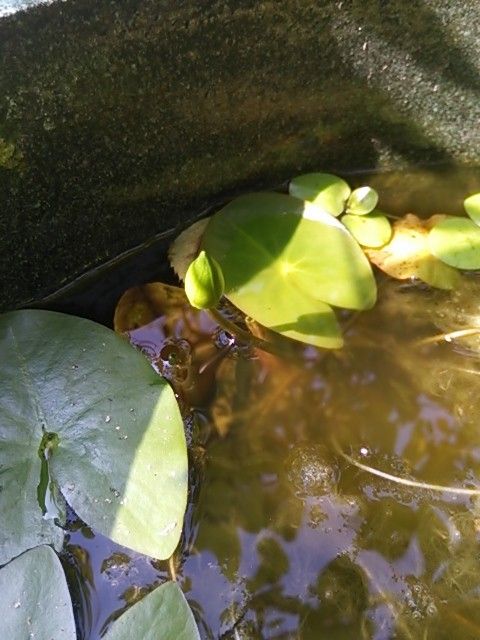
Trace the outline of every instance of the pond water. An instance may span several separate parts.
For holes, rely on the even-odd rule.
[[[241,347],[199,314],[176,302],[164,310],[166,316],[131,334],[131,339],[147,353],[161,355],[163,348],[186,349],[181,374],[169,372],[181,399],[190,443],[191,471],[190,501],[181,545],[170,562],[159,562],[124,549],[95,533],[72,515],[62,558],[72,592],[80,639],[97,640],[111,621],[153,587],[175,575],[197,619],[202,638],[245,639],[480,639],[480,498],[480,408],[477,401],[480,370],[478,335],[450,342],[432,339],[438,334],[480,325],[480,276],[471,275],[453,294],[379,277],[379,302],[376,309],[346,318],[346,347],[339,352],[324,352],[299,344],[287,360]],[[125,289],[153,280],[172,280],[168,270],[158,268],[158,256],[169,244],[168,236],[112,268],[42,304],[112,324],[115,305]],[[470,191],[480,188],[478,170],[449,176],[427,173],[376,176],[371,180],[382,195],[409,182],[417,191],[414,198],[405,190],[384,209],[397,213],[459,211],[458,203]]]

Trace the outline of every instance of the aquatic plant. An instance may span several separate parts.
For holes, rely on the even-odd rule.
[[[169,558],[179,542],[187,499],[188,461],[183,423],[174,393],[167,381],[155,373],[146,359],[113,331],[87,320],[47,311],[27,310],[8,313],[0,317],[0,383],[2,390],[0,413],[0,509],[2,513],[2,528],[0,534],[0,564],[8,563],[0,572],[2,635],[12,640],[26,636],[75,638],[70,600],[60,565],[49,545],[59,550],[63,544],[67,502],[86,523],[118,543],[155,558]],[[165,585],[140,603],[113,626],[106,637],[118,640],[132,637],[130,619],[143,619],[145,624],[163,623],[168,638],[198,638],[191,615],[178,587]],[[42,609],[45,615],[31,615],[39,600],[48,602]],[[175,632],[185,626],[184,636]]]
[[[208,219],[198,222],[177,238],[170,251],[172,267],[185,282],[185,292],[194,306],[211,309],[221,289],[228,300],[259,325],[270,332],[269,337],[275,342],[272,332],[322,348],[342,348],[343,338],[335,309],[366,310],[374,306],[377,296],[376,283],[371,264],[397,279],[418,279],[433,287],[450,290],[457,286],[462,270],[480,269],[480,194],[475,194],[465,200],[465,208],[471,220],[442,215],[424,221],[410,214],[391,223],[387,215],[377,209],[378,194],[368,185],[352,190],[344,180],[331,174],[312,173],[299,176],[290,181],[289,195],[277,193],[256,193],[236,198]],[[214,264],[217,281],[223,285],[215,287],[215,295],[199,303],[201,279],[191,277],[198,262]]]
[[[46,311],[16,311],[0,317],[0,381],[3,390],[0,411],[0,508],[4,517],[0,540],[0,587],[4,596],[0,608],[11,640],[29,633],[75,637],[71,604],[61,567],[53,550],[62,548],[67,504],[86,523],[116,542],[156,559],[170,559],[180,539],[187,498],[188,461],[181,410],[193,403],[187,372],[195,354],[186,340],[172,340],[150,358],[154,367],[120,335],[89,321]],[[373,308],[377,300],[376,267],[395,279],[420,280],[432,287],[453,291],[458,286],[463,271],[480,269],[480,193],[468,197],[464,204],[469,219],[442,215],[422,220],[411,214],[392,222],[377,208],[378,194],[368,186],[352,190],[344,180],[329,174],[313,173],[292,179],[288,193],[257,193],[238,197],[208,219],[199,221],[178,238],[171,249],[171,262],[185,285],[185,295],[176,289],[150,286],[149,295],[174,299],[177,305],[191,306],[214,315],[208,329],[217,322],[250,346],[276,353],[294,341],[334,350],[343,346],[342,321],[350,322],[354,313]],[[125,640],[158,623],[164,638],[199,638],[190,609],[176,583],[161,585],[120,617],[107,632],[108,640]],[[414,489],[476,497],[480,490],[420,482],[383,471],[350,455],[335,441],[331,442],[339,457],[359,470]],[[132,328],[148,324],[155,316],[126,294],[124,307],[119,303],[114,323],[117,332],[127,332],[135,345]],[[32,617],[31,605],[41,600],[63,603],[52,616]],[[477,326],[422,339],[422,346],[427,341],[450,340],[479,333]],[[220,360],[215,348],[203,371]],[[239,311],[226,315],[222,298]],[[220,356],[231,349],[233,340],[220,346]]]

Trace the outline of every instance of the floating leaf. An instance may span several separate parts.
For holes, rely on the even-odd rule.
[[[202,250],[189,266],[185,278],[185,292],[190,303],[194,307],[200,309],[210,309],[217,306],[224,292],[224,277],[220,266],[217,261]]]
[[[135,639],[150,640],[201,640],[193,615],[181,590],[176,582],[167,582],[151,592],[130,608],[114,622],[112,626],[103,637],[103,640],[131,640]]]
[[[413,214],[407,214],[404,218],[395,222],[393,226],[393,236],[389,243],[379,249],[366,249],[366,252],[372,263],[392,277],[399,279],[418,278],[432,286],[443,289],[452,289],[457,285],[460,276],[458,272],[435,258],[430,251],[428,240],[430,228],[445,216],[434,216],[428,220],[423,221]]]
[[[30,638],[64,640],[76,640],[75,625],[69,591],[61,565],[55,553],[48,546],[40,546],[25,553],[11,562],[0,570],[0,602],[1,636],[6,640],[23,640]]]
[[[348,184],[342,179],[334,175],[323,173],[311,173],[298,176],[291,181],[289,187],[289,191],[290,195],[300,199],[312,202],[320,208],[334,216],[339,216],[344,210],[346,202],[350,194],[351,190]]]
[[[463,218],[455,218],[451,217],[444,220],[434,226],[430,232],[428,239],[428,245],[431,253],[444,263],[453,267],[466,270],[473,270],[480,269],[480,229],[473,221]]]
[[[329,304],[345,308],[362,309],[373,307],[376,297],[376,285],[369,263],[359,246],[342,224],[313,205],[282,194],[262,193],[237,198],[211,218],[203,238],[203,246],[221,265],[225,279],[225,294],[237,307],[263,325],[297,340],[329,348],[338,348],[343,343],[334,314]]]
[[[343,216],[341,221],[347,228],[362,246],[377,248],[383,246],[391,239],[392,233],[391,225],[388,219],[379,211],[374,211],[366,215],[352,215],[348,214]]]
[[[378,201],[378,194],[373,188],[366,186],[355,189],[348,199],[346,207],[346,212],[350,214],[359,215],[365,215],[373,211],[377,205]]]
[[[480,193],[476,193],[464,200],[464,208],[468,215],[472,220],[475,224],[480,226]]]
[[[52,521],[42,518],[41,495],[57,497],[60,491],[80,517],[95,529],[119,543],[151,556],[162,558],[169,557],[179,540],[187,494],[187,455],[183,425],[174,395],[169,385],[153,371],[146,359],[112,331],[90,321],[47,311],[16,311],[0,317],[0,382],[2,389],[0,412],[0,455],[2,527],[0,533],[0,564],[39,542],[61,542],[62,532]],[[47,436],[52,445],[47,459],[38,456]]]

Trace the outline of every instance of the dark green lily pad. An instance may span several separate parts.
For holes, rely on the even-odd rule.
[[[7,640],[25,640],[29,639],[48,640],[76,640],[75,625],[69,592],[61,564],[52,549],[46,546],[40,546],[25,553],[11,562],[0,570],[0,621],[1,637]]]
[[[388,219],[380,211],[374,211],[366,215],[358,215],[348,214],[343,216],[341,221],[347,228],[361,245],[366,247],[377,248],[382,246],[390,241],[392,234],[392,228]]]
[[[328,348],[337,348],[343,344],[334,313],[329,305],[355,309],[369,309],[376,301],[376,286],[369,262],[357,243],[343,225],[332,216],[313,205],[285,195],[273,193],[260,193],[237,198],[211,218],[202,239],[202,247],[220,263],[225,279],[225,294],[238,308],[261,324],[294,339]]]
[[[309,201],[314,203],[320,208],[334,216],[338,216],[344,211],[345,205],[350,194],[351,190],[348,184],[342,179],[334,175],[323,173],[308,173],[296,177],[290,182],[289,189],[290,195],[303,200]]]
[[[192,613],[184,596],[178,584],[174,582],[168,582],[154,590],[129,609],[117,620],[103,637],[103,640],[159,640],[200,640],[200,636]]]
[[[187,495],[187,456],[183,425],[175,397],[169,385],[153,371],[147,360],[123,339],[104,327],[86,320],[46,311],[16,311],[0,317],[0,383],[2,390],[0,409],[0,509],[2,516],[0,535],[0,563],[6,562],[26,549],[41,543],[62,544],[62,531],[56,525],[56,518],[61,518],[60,492],[80,517],[96,530],[119,543],[151,556],[165,559],[172,553],[179,540]],[[39,455],[40,445],[47,443],[47,454]]]
[[[443,262],[458,269],[469,270],[473,270],[480,269],[480,228],[471,220],[463,218],[455,218],[451,217],[444,220],[432,228],[428,237],[428,245],[430,250],[433,255]]]

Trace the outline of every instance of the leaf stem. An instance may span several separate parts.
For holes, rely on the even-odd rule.
[[[374,467],[362,463],[344,452],[334,437],[332,437],[332,443],[338,454],[351,464],[366,472],[392,482],[403,485],[419,489],[458,495],[475,496],[480,496],[480,489],[473,489],[444,485],[438,485],[406,478],[390,474]]]
[[[238,326],[237,324],[228,319],[215,308],[212,308],[207,310],[211,316],[219,325],[233,336],[244,342],[269,353],[280,357],[285,355],[282,350],[276,347],[271,343],[256,336]]]
[[[438,334],[421,339],[415,342],[413,346],[422,346],[430,344],[433,344],[444,341],[447,342],[451,342],[456,339],[470,336],[475,335],[480,335],[480,327],[475,328],[471,328],[453,331],[451,332]]]

